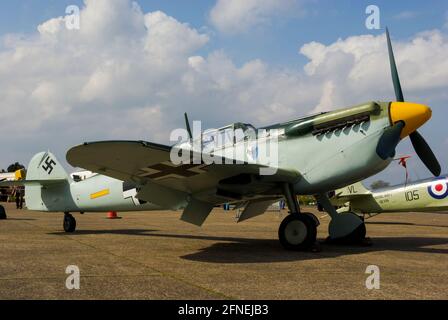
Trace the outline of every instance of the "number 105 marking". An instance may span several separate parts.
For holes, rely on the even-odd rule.
[[[418,190],[412,190],[414,191],[409,191],[405,192],[405,197],[406,201],[410,201],[419,200],[419,197]]]

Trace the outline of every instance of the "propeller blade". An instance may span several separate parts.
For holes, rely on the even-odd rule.
[[[389,128],[385,130],[379,141],[377,146],[376,151],[379,157],[385,160],[389,158],[393,158],[395,155],[395,150],[397,146],[400,141],[400,136],[405,124],[401,121],[395,124]]]
[[[394,56],[392,45],[388,28],[386,28],[387,43],[388,45],[389,59],[391,71],[392,79],[394,87],[396,97],[396,101],[400,102],[404,102],[404,98],[401,86],[397,68]]]
[[[422,161],[434,176],[438,177],[441,173],[441,167],[437,159],[429,146],[423,137],[416,131],[410,134],[410,138],[413,146],[417,154]]]
[[[423,137],[416,131],[415,131],[409,135],[413,146],[418,156],[435,177],[441,175],[441,167],[437,159],[429,146]],[[386,33],[391,73],[395,93],[397,102],[404,102],[404,98],[399,77],[388,28],[386,28]],[[390,153],[389,145],[394,142],[395,134],[398,130],[394,125],[389,133],[387,131],[383,134],[377,147],[377,153],[382,159]],[[400,135],[401,133],[402,127],[400,130]],[[395,153],[395,146],[394,151]]]
[[[193,139],[192,134],[189,121],[187,113],[185,111],[184,115],[186,124],[186,128],[188,132],[190,139],[192,139],[192,137]]]

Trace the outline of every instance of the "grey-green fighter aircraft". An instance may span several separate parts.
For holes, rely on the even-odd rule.
[[[339,207],[338,212],[350,211],[365,216],[373,216],[381,213],[394,212],[425,212],[448,211],[448,176],[422,180],[408,184],[389,187],[373,191],[369,190],[360,182],[335,191],[334,195],[331,199],[332,204]]]
[[[409,136],[418,155],[435,176],[439,176],[441,168],[429,146],[416,130],[431,118],[431,109],[423,104],[404,102],[389,37],[387,33],[390,61],[397,102],[369,102],[357,106],[288,121],[263,128],[268,130],[277,129],[277,134],[254,137],[257,145],[267,144],[276,139],[278,159],[277,164],[264,164],[257,161],[257,150],[249,143],[254,128],[248,124],[236,123],[212,132],[204,132],[193,138],[187,118],[188,139],[182,143],[170,146],[141,141],[110,141],[86,143],[72,148],[67,152],[67,160],[71,165],[99,173],[85,180],[76,182],[69,178],[53,155],[49,153],[38,154],[31,160],[26,181],[26,203],[30,210],[65,211],[64,227],[65,231],[75,231],[76,221],[70,213],[116,210],[144,210],[159,209],[182,210],[181,220],[201,226],[215,205],[234,203],[243,208],[239,222],[263,214],[270,204],[284,197],[290,212],[280,225],[278,234],[281,243],[286,249],[299,250],[310,248],[316,240],[318,220],[314,215],[300,211],[296,195],[315,194],[331,218],[329,229],[330,238],[360,240],[364,239],[366,232],[364,221],[353,212],[337,213],[326,193],[362,180],[383,170],[393,159],[396,147],[401,140]],[[226,140],[212,154],[218,161],[210,163],[203,160],[210,155],[194,147],[205,145],[211,133],[216,136],[225,135],[227,131],[241,129],[245,135]],[[181,154],[200,161],[173,163],[172,154]],[[227,151],[242,149],[244,157],[229,157]],[[275,174],[261,174],[261,169],[268,169]]]

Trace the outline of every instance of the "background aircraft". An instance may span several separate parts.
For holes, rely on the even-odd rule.
[[[332,204],[339,207],[338,212],[349,211],[364,215],[372,216],[386,212],[423,212],[448,211],[448,176],[422,180],[405,185],[400,185],[373,191],[366,189],[361,182],[337,190],[331,200]]]
[[[22,179],[25,175],[25,171],[22,169],[14,172],[10,172],[0,173],[0,182],[5,181],[13,181]],[[0,185],[0,201],[9,201],[9,200],[13,193],[13,189],[9,186],[4,186]],[[2,220],[7,219],[6,211],[5,211],[4,207],[0,205],[0,220]]]
[[[238,221],[243,221],[264,213],[268,206],[284,197],[291,214],[282,221],[279,228],[279,240],[286,249],[300,250],[310,248],[316,241],[318,219],[310,213],[301,212],[296,195],[316,194],[319,201],[330,215],[329,234],[331,239],[347,239],[359,241],[365,238],[366,231],[364,222],[353,212],[337,213],[326,193],[364,179],[383,170],[394,159],[396,147],[402,138],[410,136],[416,152],[431,172],[438,177],[440,173],[440,166],[428,145],[416,130],[431,118],[431,111],[426,105],[404,102],[388,32],[387,35],[392,75],[397,101],[393,102],[370,102],[353,107],[315,115],[269,126],[261,129],[278,129],[278,136],[256,137],[258,145],[268,144],[273,138],[278,139],[278,163],[273,167],[258,163],[253,151],[248,145],[249,136],[243,136],[239,139],[224,140],[214,151],[213,155],[220,163],[183,163],[175,166],[170,159],[170,153],[189,152],[193,158],[203,159],[204,153],[199,154],[194,147],[197,143],[203,145],[202,135],[193,138],[186,118],[190,137],[188,141],[172,147],[143,141],[110,141],[87,143],[74,147],[67,152],[67,159],[70,164],[99,174],[78,182],[71,180],[52,153],[40,153],[33,157],[28,168],[27,181],[18,182],[26,185],[26,206],[32,210],[65,212],[64,230],[72,233],[77,224],[70,212],[90,212],[116,210],[124,211],[162,209],[183,210],[181,220],[201,226],[215,205],[226,203],[245,205]],[[235,123],[206,134],[225,135],[227,131],[241,129],[246,133],[255,128],[249,124]],[[228,159],[226,155],[241,147],[244,151],[242,157]],[[273,169],[276,173],[272,175],[260,175],[260,169]]]

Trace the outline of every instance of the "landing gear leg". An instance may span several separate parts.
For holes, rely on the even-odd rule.
[[[74,232],[76,228],[76,220],[69,212],[65,212],[64,215],[63,227],[65,232],[70,233]]]
[[[370,240],[366,236],[366,228],[363,219],[353,212],[348,212],[338,213],[331,203],[327,195],[323,194],[317,196],[319,202],[323,207],[326,212],[330,215],[331,219],[329,226],[329,236],[327,239],[327,243],[342,244],[355,244],[370,245]]]
[[[0,220],[4,220],[7,219],[6,211],[3,206],[0,205]]]
[[[298,251],[299,250],[306,250],[310,249],[315,245],[316,241],[318,221],[316,217],[310,213],[301,213],[300,210],[299,204],[295,195],[292,185],[286,184],[283,187],[285,197],[290,213],[281,223],[279,229],[278,234],[280,242],[285,249]]]

